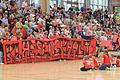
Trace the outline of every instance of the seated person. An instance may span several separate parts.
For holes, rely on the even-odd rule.
[[[101,57],[102,59],[102,64],[99,68],[99,70],[104,70],[108,69],[109,70],[111,66],[111,57],[109,55],[107,49],[106,51],[105,49],[104,54],[103,53]]]
[[[112,56],[111,61],[111,66],[112,68],[116,68],[117,64],[117,57],[113,55],[110,56]]]
[[[94,55],[92,55],[91,58],[92,61],[93,59],[93,67],[96,71],[100,66],[100,62],[99,64],[100,60]]]
[[[79,70],[84,71],[92,70],[94,68],[93,64],[93,60],[90,60],[89,56],[85,56],[83,60],[84,67],[83,67]]]

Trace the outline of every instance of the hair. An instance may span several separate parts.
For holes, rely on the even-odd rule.
[[[107,50],[106,50],[104,54],[106,54],[109,58],[110,56],[110,55]]]
[[[84,59],[85,60],[89,59],[89,56],[88,55],[84,56],[83,60]]]

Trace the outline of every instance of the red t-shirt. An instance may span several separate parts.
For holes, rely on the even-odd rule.
[[[38,24],[38,28],[41,29],[43,28],[43,25],[42,24]]]
[[[85,60],[83,63],[85,68],[88,69],[92,68],[92,64],[90,63],[93,61],[89,60]]]
[[[94,68],[99,68],[99,66],[98,59],[97,58],[93,58]]]
[[[60,38],[58,37],[60,36],[52,35],[54,36],[49,36],[50,39]]]
[[[118,37],[119,36],[115,35],[113,37],[113,42],[116,42]]]
[[[54,39],[56,37],[54,36],[49,36],[50,39]]]
[[[12,36],[11,41],[16,41],[17,39],[17,37],[16,36]]]
[[[96,58],[98,65],[99,67],[102,63],[102,59],[100,58]]]
[[[103,61],[103,63],[107,65],[109,65],[111,63],[111,59],[108,55],[104,54],[102,55]]]

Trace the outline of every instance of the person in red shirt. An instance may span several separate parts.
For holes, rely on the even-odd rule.
[[[83,60],[83,65],[85,66],[80,68],[81,71],[85,71],[92,70],[94,68],[93,65],[93,60],[90,59],[89,56],[85,56]]]
[[[110,56],[112,56],[111,60],[112,66],[112,68],[116,68],[117,64],[117,57],[113,55]]]
[[[93,54],[91,59],[93,60],[93,67],[95,70],[98,69],[100,65],[99,64],[98,58],[96,56],[95,58],[95,54],[94,56]]]
[[[17,41],[18,39],[16,35],[15,34],[11,36],[11,41]]]
[[[99,70],[105,70],[110,68],[111,66],[111,58],[108,53],[108,51],[105,51],[103,55],[102,53],[101,59],[102,57],[102,64],[99,68]]]
[[[45,22],[41,21],[42,22],[38,21],[38,26],[37,24],[38,29],[43,29],[44,25],[44,23]]]

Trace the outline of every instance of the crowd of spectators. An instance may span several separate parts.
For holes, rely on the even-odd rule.
[[[79,38],[90,39],[94,37],[97,41],[99,45],[101,39],[102,40],[112,40],[110,41],[114,44],[113,45],[118,42],[119,44],[118,37],[119,39],[120,29],[120,15],[116,13],[109,13],[109,11],[108,10],[98,9],[94,11],[92,9],[83,7],[80,9],[77,7],[70,7],[69,10],[66,11],[64,7],[56,4],[54,4],[54,8],[50,6],[50,13],[44,12],[42,11],[41,7],[39,7],[36,9],[32,6],[27,3],[27,0],[24,0],[21,7],[18,7],[16,2],[12,0],[10,1],[2,0],[0,3],[0,39],[3,40],[7,41],[16,40],[24,40],[28,38],[37,38],[42,40],[43,39],[49,39],[54,38],[58,36],[60,36],[68,38]],[[115,39],[114,37],[115,35]]]

